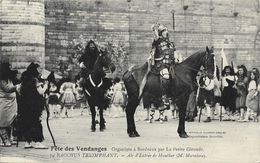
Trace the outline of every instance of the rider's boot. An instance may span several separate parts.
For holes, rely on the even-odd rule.
[[[169,110],[170,108],[170,100],[168,96],[167,97],[167,92],[169,92],[169,85],[170,79],[169,81],[169,76],[161,76],[160,81],[161,79],[160,88],[161,86],[162,96],[163,109],[165,110],[165,109]]]

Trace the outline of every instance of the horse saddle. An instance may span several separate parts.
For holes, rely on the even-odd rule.
[[[139,98],[140,98],[142,94],[147,81],[148,74],[151,73],[155,74],[156,75],[160,75],[160,71],[162,71],[155,65],[151,65],[148,60],[148,62],[146,62],[143,66],[139,68],[139,71],[132,71],[132,75],[135,80],[137,83],[139,87]],[[171,66],[171,70],[168,70],[171,72],[169,72],[172,78],[173,78],[175,74],[174,71],[174,67]]]

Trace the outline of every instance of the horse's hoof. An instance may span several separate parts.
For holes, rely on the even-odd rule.
[[[96,131],[96,127],[92,126],[91,127],[91,132],[95,132]]]
[[[190,118],[192,119],[187,119],[187,122],[194,122],[194,118]]]
[[[102,127],[100,127],[100,131],[102,132],[107,128],[104,126]]]
[[[136,131],[134,132],[135,136],[136,137],[140,137],[140,134]]]
[[[180,138],[188,138],[189,137],[186,132],[185,133],[179,134]]]
[[[133,133],[135,132],[132,132],[127,134],[130,136],[128,137],[133,138],[137,136]]]

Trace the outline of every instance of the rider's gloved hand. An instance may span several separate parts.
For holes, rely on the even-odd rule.
[[[86,67],[82,61],[80,64],[80,68],[86,68]]]

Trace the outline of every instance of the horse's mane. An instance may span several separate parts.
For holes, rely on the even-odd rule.
[[[146,61],[144,64],[140,65],[133,65],[127,69],[129,70],[127,71],[133,71],[137,69],[141,69],[146,70],[148,65],[148,64]]]
[[[199,57],[200,55],[204,55],[205,54],[205,50],[200,50],[196,52],[191,55],[190,56],[180,63],[181,64],[188,64],[194,62],[194,59]]]
[[[191,55],[183,61],[180,63],[173,65],[171,65],[174,70],[175,68],[175,71],[172,71],[170,68],[170,72],[172,76],[177,76],[175,77],[180,79],[175,81],[182,81],[183,84],[187,85],[192,89],[194,89],[194,83],[196,75],[200,68],[198,67],[200,62],[201,62],[201,59],[203,59],[206,53],[205,52],[207,51],[203,50],[199,50]],[[187,74],[189,74],[189,78],[187,78]]]

